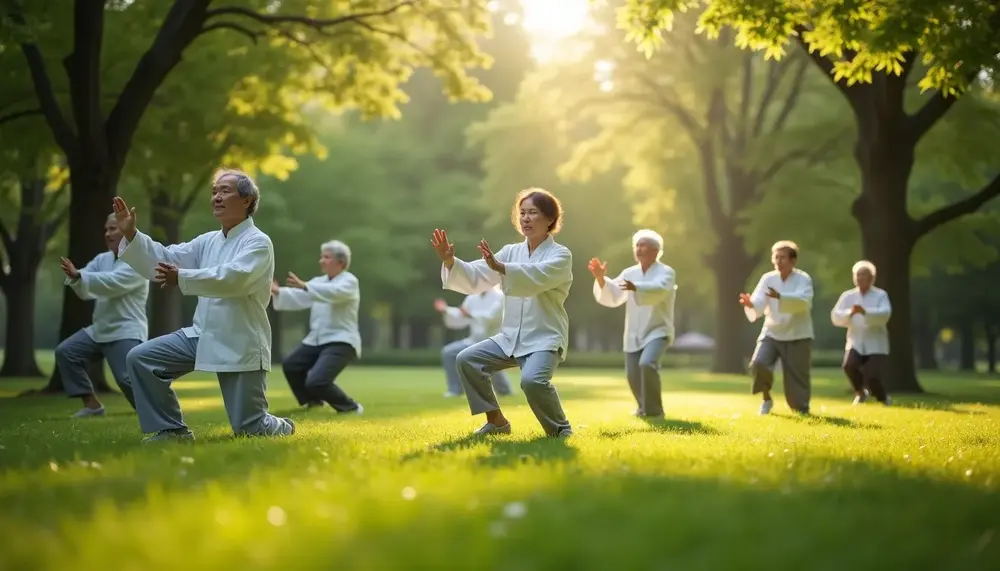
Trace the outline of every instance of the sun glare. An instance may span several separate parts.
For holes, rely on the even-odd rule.
[[[504,23],[508,25],[521,25],[531,39],[533,56],[540,61],[550,60],[554,56],[560,41],[581,31],[590,23],[589,14],[589,0],[520,0],[523,12],[522,18],[513,13],[505,15]],[[500,2],[489,2],[490,9],[497,10]]]

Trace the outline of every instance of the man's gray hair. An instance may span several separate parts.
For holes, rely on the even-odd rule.
[[[632,241],[633,251],[640,242],[644,241],[652,243],[657,249],[657,253],[656,260],[659,261],[663,254],[663,240],[662,236],[653,230],[649,229],[641,229],[633,234]]]
[[[113,220],[117,222],[117,217],[115,213],[113,212],[111,213],[110,213],[106,219],[106,223]]]
[[[336,259],[338,259],[344,263],[344,270],[346,270],[350,267],[351,259],[351,250],[346,244],[338,240],[332,240],[321,244],[321,252],[325,252],[331,254]]]
[[[862,260],[855,263],[852,268],[852,276],[856,276],[860,270],[868,270],[874,279],[876,276],[876,268],[874,264],[866,260]]]
[[[260,201],[260,192],[258,187],[253,178],[242,170],[236,169],[221,168],[216,170],[213,176],[213,184],[217,183],[223,176],[232,176],[236,178],[236,188],[241,198],[252,198],[251,202],[247,208],[247,216],[254,216],[258,209]]]

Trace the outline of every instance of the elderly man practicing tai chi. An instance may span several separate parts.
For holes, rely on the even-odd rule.
[[[143,276],[162,287],[177,287],[185,295],[199,296],[192,326],[142,343],[127,354],[127,367],[135,394],[140,427],[144,433],[156,433],[148,440],[193,439],[193,434],[184,423],[177,396],[171,386],[173,380],[194,370],[216,373],[231,426],[236,435],[293,435],[295,428],[292,421],[269,415],[266,394],[266,377],[271,365],[271,328],[266,314],[274,268],[273,247],[270,238],[255,226],[253,218],[259,203],[259,190],[251,177],[238,170],[219,170],[212,179],[211,207],[222,229],[203,234],[186,243],[163,246],[136,229],[135,208],[130,209],[119,196],[114,199],[116,218],[124,238],[118,255]]]
[[[88,365],[104,356],[118,386],[134,410],[135,402],[126,369],[126,356],[131,349],[147,339],[148,333],[146,310],[149,282],[118,257],[118,248],[122,237],[114,212],[108,216],[104,226],[104,238],[109,251],[99,254],[79,271],[69,259],[61,257],[61,266],[66,278],[65,282],[81,300],[95,300],[92,324],[62,341],[55,349],[55,360],[67,394],[71,397],[81,397],[84,406],[73,417],[105,416],[106,410],[97,397],[87,371]]]
[[[594,277],[593,294],[598,303],[607,307],[626,305],[625,325],[623,347],[626,357],[625,365],[627,381],[638,406],[635,417],[659,417],[664,415],[659,370],[661,357],[675,336],[673,320],[676,287],[676,278],[674,269],[660,262],[663,246],[662,236],[652,230],[644,229],[635,233],[632,238],[634,257],[638,263],[625,269],[614,279],[606,279],[607,264],[594,257],[587,266]]]
[[[753,381],[752,394],[762,393],[763,401],[759,410],[760,414],[768,414],[773,407],[771,392],[774,381],[774,367],[780,358],[782,365],[786,401],[791,410],[804,414],[809,414],[811,391],[811,348],[814,335],[811,313],[813,294],[813,285],[811,276],[795,267],[798,257],[798,247],[792,241],[779,241],[773,245],[771,261],[775,269],[761,277],[752,294],[741,293],[738,298],[750,323],[764,316],[764,321],[750,365]]]
[[[487,422],[474,434],[509,433],[512,426],[501,410],[490,380],[496,372],[516,366],[521,368],[521,387],[534,414],[548,436],[565,437],[573,435],[571,426],[565,415],[558,393],[550,381],[557,366],[565,358],[568,348],[568,316],[564,307],[572,282],[572,256],[568,248],[554,241],[553,236],[559,230],[562,217],[561,205],[550,192],[531,187],[517,194],[512,211],[512,223],[524,238],[523,242],[506,245],[494,254],[484,239],[478,246],[482,259],[469,263],[456,258],[445,231],[438,229],[433,232],[431,242],[442,263],[443,288],[470,295],[489,290],[498,284],[505,297],[501,332],[462,350],[457,357],[458,370],[473,415],[485,413]]]
[[[864,260],[856,263],[852,269],[853,280],[856,287],[843,292],[830,314],[833,325],[847,329],[843,369],[855,392],[854,405],[867,401],[868,394],[873,394],[879,402],[890,406],[891,400],[884,387],[882,380],[889,351],[889,342],[887,326],[892,310],[888,294],[884,290],[874,286],[876,269],[872,263]]]
[[[444,397],[460,396],[464,392],[457,368],[457,356],[463,350],[499,332],[503,315],[503,294],[496,285],[495,287],[475,295],[468,295],[459,307],[450,307],[443,298],[435,300],[434,306],[437,311],[442,314],[445,326],[450,329],[469,328],[469,336],[447,344],[441,350],[442,363],[446,377],[447,390]],[[497,371],[491,380],[498,395],[508,395],[512,392],[509,380],[503,371]]]
[[[322,244],[319,264],[323,274],[305,282],[290,272],[287,278],[287,287],[279,287],[276,281],[271,286],[274,310],[281,311],[310,310],[309,332],[282,364],[287,381],[300,405],[319,406],[326,402],[338,413],[363,413],[363,407],[348,396],[335,382],[338,375],[353,361],[361,356],[361,339],[358,324],[358,311],[360,300],[359,282],[355,275],[348,271],[351,260],[351,250],[342,242],[334,240]]]

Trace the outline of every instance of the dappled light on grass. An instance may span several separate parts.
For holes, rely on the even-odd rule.
[[[630,417],[635,403],[615,371],[556,377],[577,435],[565,441],[545,438],[519,392],[501,401],[514,426],[513,435],[469,438],[482,419],[470,417],[465,399],[444,399],[438,370],[358,369],[344,375],[344,387],[366,405],[366,415],[336,415],[328,408],[298,411],[281,378],[273,375],[269,395],[274,410],[293,410],[298,433],[289,439],[232,438],[220,402],[198,381],[180,395],[198,440],[192,444],[140,445],[134,417],[115,400],[108,403],[117,414],[95,422],[33,421],[31,415],[57,416],[76,405],[59,398],[0,402],[0,567],[52,569],[100,567],[113,552],[116,566],[147,569],[330,569],[363,569],[468,568],[571,569],[647,568],[720,569],[764,559],[772,569],[833,568],[942,568],[987,569],[998,553],[996,521],[1000,469],[997,404],[951,404],[983,414],[911,406],[925,399],[901,396],[899,407],[852,406],[843,386],[820,381],[811,419],[791,414],[779,402],[770,418],[756,416],[757,401],[743,384],[728,392],[719,387],[731,379],[665,373],[665,420]],[[932,388],[942,393],[925,402],[947,402],[948,388],[966,386],[958,381]],[[983,402],[996,397],[973,389]],[[778,533],[793,521],[796,533]]]

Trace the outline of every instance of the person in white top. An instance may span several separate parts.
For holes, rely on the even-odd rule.
[[[483,259],[468,263],[457,258],[445,231],[437,229],[432,233],[431,243],[442,262],[442,287],[469,295],[488,290],[499,284],[505,298],[500,332],[463,350],[457,357],[459,374],[473,415],[486,413],[486,423],[474,434],[509,433],[512,427],[499,406],[489,378],[496,372],[517,366],[521,368],[521,387],[534,414],[548,436],[567,437],[573,434],[557,391],[551,382],[552,374],[568,352],[568,317],[564,304],[572,283],[572,256],[568,248],[555,242],[553,235],[558,232],[562,219],[562,207],[554,195],[542,189],[530,187],[517,194],[512,210],[512,223],[524,238],[522,242],[505,245],[495,255],[485,239],[477,246]]]
[[[853,280],[856,287],[842,293],[831,313],[831,320],[834,326],[847,328],[845,354],[842,367],[855,392],[854,404],[861,404],[872,393],[880,403],[891,405],[891,399],[885,390],[882,381],[889,352],[889,340],[887,326],[892,310],[887,292],[875,286],[876,268],[871,262],[863,260],[856,263],[852,269]]]
[[[771,396],[774,380],[774,366],[781,359],[784,381],[786,402],[791,409],[802,414],[809,414],[811,391],[811,351],[814,334],[811,314],[813,294],[812,279],[807,273],[796,268],[799,253],[797,245],[790,241],[779,241],[771,247],[771,260],[775,270],[766,273],[761,277],[752,294],[740,293],[739,299],[748,320],[753,322],[763,317],[764,323],[750,365],[751,374],[753,378],[752,394],[762,393],[763,401],[759,410],[760,414],[768,414],[774,405]]]
[[[626,304],[626,311],[623,341],[627,380],[638,407],[634,415],[641,417],[659,417],[664,415],[661,392],[661,382],[659,372],[661,357],[674,338],[674,309],[676,294],[676,277],[674,269],[660,262],[663,248],[663,238],[653,230],[645,229],[636,232],[632,238],[634,257],[638,263],[625,269],[614,279],[607,279],[607,264],[593,257],[587,266],[594,277],[593,296],[599,304],[613,308]]]
[[[320,267],[323,274],[305,282],[293,273],[288,274],[286,287],[279,287],[275,281],[271,288],[274,309],[279,311],[310,310],[309,332],[282,364],[286,378],[293,393],[300,405],[319,406],[325,401],[338,413],[363,413],[363,407],[346,394],[336,383],[336,378],[347,366],[361,356],[361,340],[358,322],[360,298],[359,282],[355,275],[348,271],[351,261],[351,250],[344,242],[333,240],[321,245]]]
[[[495,334],[500,331],[503,313],[503,293],[496,286],[478,294],[467,296],[459,307],[450,307],[444,299],[435,299],[434,306],[437,311],[442,314],[445,327],[452,329],[469,328],[469,336],[444,345],[441,352],[442,364],[445,371],[447,388],[444,397],[461,396],[464,392],[457,368],[457,356],[463,350]],[[508,395],[512,393],[509,379],[503,371],[498,371],[490,378],[498,395]]]
[[[96,395],[87,371],[88,365],[103,356],[107,363],[117,384],[130,405],[135,409],[135,401],[126,368],[126,356],[131,349],[147,339],[148,329],[146,310],[149,283],[118,257],[117,248],[122,237],[114,212],[108,216],[104,226],[104,238],[109,251],[99,254],[79,271],[69,259],[61,257],[61,266],[66,278],[65,282],[81,300],[95,300],[92,324],[62,341],[55,349],[55,361],[66,392],[71,397],[81,397],[84,406],[73,417],[105,416],[106,410]]]
[[[141,431],[155,434],[146,441],[195,438],[183,419],[177,396],[171,387],[172,380],[196,370],[216,373],[226,409],[234,434],[278,436],[294,434],[295,426],[290,420],[269,415],[265,381],[271,366],[271,327],[266,313],[274,269],[273,246],[269,237],[255,226],[253,218],[259,203],[259,190],[252,178],[240,170],[219,169],[212,178],[211,207],[222,229],[201,234],[189,242],[164,247],[136,229],[135,208],[130,209],[120,196],[114,199],[116,217],[123,236],[118,255],[144,277],[162,287],[177,287],[183,294],[199,297],[192,326],[147,341],[129,351],[126,361],[135,396]]]

